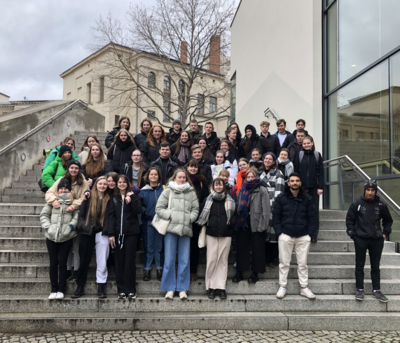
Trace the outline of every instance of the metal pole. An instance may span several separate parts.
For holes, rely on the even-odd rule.
[[[339,173],[340,190],[341,195],[341,199],[342,211],[344,211],[344,200],[343,187],[343,183],[341,169],[341,162],[340,162],[338,171]]]

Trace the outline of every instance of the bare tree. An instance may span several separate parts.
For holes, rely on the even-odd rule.
[[[105,77],[104,87],[106,91],[108,103],[112,104],[113,110],[119,112],[133,108],[139,109],[147,113],[150,108],[157,108],[167,119],[172,120],[177,112],[184,128],[195,115],[204,115],[198,121],[205,121],[227,111],[229,107],[229,101],[218,101],[218,106],[213,112],[207,113],[204,108],[206,98],[229,99],[230,87],[225,82],[220,70],[226,67],[223,63],[229,63],[230,41],[230,26],[235,10],[235,3],[231,0],[157,0],[154,7],[148,8],[143,5],[131,6],[127,14],[127,24],[122,24],[120,20],[112,18],[111,14],[106,18],[100,18],[96,23],[95,32],[96,44],[90,47],[96,50],[107,45],[110,51],[102,59],[98,73]],[[154,70],[159,70],[158,75],[163,75],[163,82],[156,82]],[[213,75],[218,82],[212,81],[209,75]],[[158,118],[154,118],[161,124],[164,125]]]

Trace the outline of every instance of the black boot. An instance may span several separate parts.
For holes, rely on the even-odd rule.
[[[209,289],[208,292],[208,298],[213,300],[214,298],[215,300],[215,289]]]
[[[232,280],[232,282],[238,283],[239,282],[243,280],[243,278],[244,280],[243,275],[241,271],[237,271],[237,273],[236,274]]]
[[[98,294],[97,292],[98,298],[105,298],[107,297],[105,289],[106,285],[105,283],[101,284],[99,282],[98,287]]]
[[[157,278],[160,282],[162,279],[162,271],[163,273],[162,269],[157,269]]]
[[[220,299],[225,300],[223,299],[227,299],[227,295],[226,290],[222,290],[221,288],[220,293]]]
[[[84,291],[84,286],[82,286],[78,285],[76,290],[71,296],[71,298],[76,299],[74,298],[78,298],[84,295],[85,294]]]
[[[248,283],[257,283],[255,282],[259,281],[258,273],[254,273],[254,271],[248,280]]]
[[[150,270],[144,270],[143,282],[144,281],[150,281],[151,277]]]

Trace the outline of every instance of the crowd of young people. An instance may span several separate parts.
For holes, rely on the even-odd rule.
[[[189,130],[184,130],[177,119],[167,134],[161,125],[155,125],[148,119],[142,120],[140,133],[134,136],[129,132],[130,119],[122,116],[118,126],[108,134],[105,143],[109,152],[104,152],[96,136],[89,135],[83,145],[79,157],[73,155],[70,141],[55,150],[53,160],[43,172],[42,179],[49,190],[46,194],[46,205],[41,214],[41,222],[45,232],[50,259],[51,299],[63,299],[67,278],[76,280],[77,288],[71,298],[78,298],[83,295],[94,250],[96,251],[96,277],[99,298],[106,297],[106,284],[108,277],[107,261],[113,249],[115,276],[119,299],[136,299],[136,256],[141,243],[143,252],[143,281],[150,281],[153,262],[161,291],[166,292],[165,299],[172,299],[176,293],[185,300],[191,283],[197,280],[200,249],[199,242],[206,244],[206,258],[205,287],[209,298],[227,299],[228,256],[233,246],[236,251],[236,272],[232,282],[244,281],[244,272],[251,270],[248,283],[259,282],[259,274],[265,272],[267,266],[280,268],[278,298],[284,298],[293,248],[296,253],[301,294],[311,300],[316,297],[308,287],[307,256],[312,242],[317,242],[319,198],[324,188],[324,173],[321,154],[315,150],[313,138],[305,130],[305,120],[299,119],[296,123],[296,130],[292,134],[286,130],[286,122],[282,119],[277,121],[277,131],[273,134],[269,132],[270,123],[263,121],[260,125],[260,135],[252,124],[245,127],[243,139],[238,125],[234,122],[227,128],[224,139],[217,138],[212,122],[205,123],[205,133],[201,136],[196,119],[189,122]],[[169,222],[164,236],[153,225],[154,217]],[[70,273],[72,261],[74,256],[74,273]]]

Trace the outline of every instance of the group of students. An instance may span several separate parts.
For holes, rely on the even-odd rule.
[[[77,288],[71,298],[78,298],[83,295],[92,256],[96,249],[96,277],[99,298],[106,298],[107,266],[110,249],[114,250],[114,266],[119,299],[134,299],[136,295],[136,255],[141,239],[143,243],[143,281],[150,281],[153,262],[166,299],[172,299],[177,292],[181,299],[186,299],[191,282],[196,281],[200,250],[199,241],[204,229],[207,254],[205,281],[208,297],[226,299],[226,286],[228,271],[228,256],[232,245],[236,246],[236,272],[232,282],[244,281],[243,273],[252,270],[248,283],[256,283],[267,266],[280,268],[278,298],[284,298],[293,248],[296,254],[301,295],[311,299],[316,297],[308,287],[307,256],[312,242],[317,242],[319,197],[324,189],[324,173],[321,154],[315,150],[313,138],[305,130],[305,121],[301,119],[296,122],[296,131],[288,133],[284,119],[277,121],[277,131],[271,135],[268,122],[262,121],[260,136],[252,125],[246,125],[243,139],[238,125],[234,122],[227,128],[224,139],[219,140],[210,121],[205,124],[205,133],[200,135],[197,120],[192,120],[187,131],[182,130],[180,121],[175,120],[167,135],[161,125],[155,125],[148,119],[142,120],[140,133],[134,136],[129,132],[130,119],[122,116],[117,127],[107,135],[105,143],[108,150],[106,155],[95,135],[88,136],[83,145],[79,156],[73,155],[74,141],[69,137],[50,157],[54,159],[43,171],[42,180],[49,189],[46,194],[46,205],[41,214],[41,224],[45,231],[50,259],[51,299],[63,299],[72,259],[74,255],[74,272],[70,278],[76,280]],[[155,215],[169,223],[165,236],[159,233],[152,224]]]

